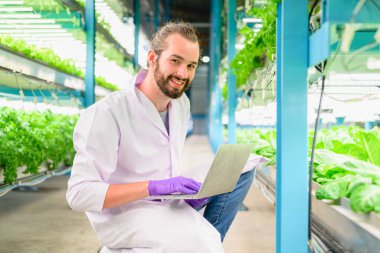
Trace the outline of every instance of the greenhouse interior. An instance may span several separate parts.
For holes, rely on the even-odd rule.
[[[201,1],[179,0],[0,0],[0,227],[3,233],[0,239],[0,253],[132,252],[177,253],[267,253],[340,252],[374,253],[380,250],[380,0],[209,0]]]

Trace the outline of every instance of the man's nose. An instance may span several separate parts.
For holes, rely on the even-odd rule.
[[[177,70],[177,74],[180,78],[184,79],[188,78],[188,70],[186,66],[180,66]]]

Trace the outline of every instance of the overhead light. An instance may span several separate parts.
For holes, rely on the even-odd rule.
[[[202,62],[207,63],[211,60],[210,59],[208,56],[203,56],[201,59]]]
[[[51,23],[55,23],[55,20],[51,19],[10,19],[6,18],[8,19],[0,19],[0,24],[21,24],[38,23],[42,23],[46,24]],[[1,18],[5,18],[2,16],[0,16]]]
[[[19,1],[1,1],[1,4],[4,5],[22,5],[23,3],[23,1],[21,0]]]
[[[255,18],[243,18],[242,21],[244,23],[261,23],[262,21],[261,19]]]
[[[13,14],[1,14],[2,19],[3,18],[12,19],[40,19],[41,17],[41,15],[37,14],[28,14],[30,13],[22,14],[17,13]]]
[[[50,38],[54,37],[67,38],[72,38],[73,36],[72,34],[65,32],[67,33],[58,33],[54,32],[56,33],[28,33],[16,33],[12,34],[12,37],[22,37],[29,36],[39,38]]]
[[[0,29],[58,29],[62,27],[60,25],[50,24],[24,24],[8,25],[0,24]]]
[[[39,34],[50,33],[48,34],[55,33],[59,33],[63,34],[64,33],[68,34],[67,31],[59,28],[49,29],[25,29],[21,30],[7,29],[1,29],[0,27],[0,34]]]
[[[7,7],[5,8],[0,8],[0,12],[20,12],[33,11],[33,8],[31,7]]]

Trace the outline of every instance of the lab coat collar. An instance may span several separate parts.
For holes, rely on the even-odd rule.
[[[178,103],[177,99],[173,99],[169,102],[168,106],[169,128],[169,134],[166,129],[157,109],[149,98],[147,98],[143,92],[139,90],[138,86],[143,82],[147,74],[147,70],[143,69],[135,76],[134,83],[132,91],[133,95],[140,107],[145,116],[169,139],[173,140],[176,135],[177,127],[177,122],[176,122],[180,115]]]

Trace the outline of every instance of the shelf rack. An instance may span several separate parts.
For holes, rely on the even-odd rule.
[[[40,61],[24,57],[23,55],[8,49],[0,44],[0,91],[3,96],[9,95],[16,96],[15,98],[20,95],[20,90],[23,90],[26,100],[32,100],[36,97],[39,101],[43,101],[45,97],[50,97],[53,90],[61,90],[64,92],[57,93],[60,100],[66,100],[76,96],[83,104],[85,86],[83,79],[69,74],[64,73]],[[104,96],[110,93],[110,91],[100,86],[95,86],[95,94],[98,96]],[[41,91],[34,94],[33,95],[33,90]],[[17,78],[17,75],[22,75],[23,78]],[[42,97],[40,92],[44,94]]]
[[[104,28],[100,23],[95,21],[96,25],[96,31],[102,34],[114,47],[122,52],[128,60],[132,62],[133,60],[133,55],[132,55],[126,51],[128,50],[120,44],[111,33],[111,32]],[[81,13],[85,13],[85,8],[78,4],[77,1],[68,0],[64,0],[66,1],[63,1],[65,5],[71,9],[71,10],[80,12]],[[95,4],[95,9],[97,9]]]
[[[10,191],[19,187],[27,187],[34,186],[43,182],[47,179],[52,177],[55,176],[59,176],[64,175],[70,173],[72,167],[68,167],[64,166],[60,168],[55,170],[47,170],[34,175],[30,175],[18,178],[16,181],[10,184],[3,184],[5,183],[0,184],[0,197],[3,196]]]
[[[343,198],[338,202],[334,202],[322,200],[317,200],[313,194],[312,203],[312,218],[311,222],[312,228],[312,232],[325,243],[328,248],[334,252],[376,252],[380,247],[380,215],[372,212],[369,215],[353,213],[349,206],[347,198]],[[271,203],[276,204],[271,201],[274,197],[276,193],[276,170],[272,167],[265,167],[257,169],[257,179],[259,187]],[[317,183],[313,182],[313,193],[319,186]]]
[[[309,238],[309,196],[308,187],[309,177],[307,156],[308,144],[308,120],[307,116],[308,98],[308,69],[328,60],[328,71],[352,73],[363,71],[367,73],[374,73],[379,70],[365,68],[367,60],[378,53],[380,49],[377,37],[380,20],[380,0],[320,0],[322,17],[320,28],[313,33],[309,33],[308,1],[282,0],[277,4],[276,57],[276,63],[277,135],[277,169],[275,185],[277,190],[276,199],[276,252],[286,253],[301,252],[309,252],[308,242]],[[220,63],[220,53],[221,1],[213,0],[212,28],[213,34],[210,50],[213,54],[210,75],[210,87],[209,92],[211,100],[210,111],[210,131],[209,135],[214,149],[222,142],[220,120],[221,111],[220,90],[218,86],[218,67]],[[356,64],[360,63],[365,67],[352,70],[351,66],[344,61],[348,57],[354,59]],[[325,70],[324,75],[330,73]],[[365,46],[372,44],[370,48]],[[348,40],[342,41],[343,37]]]

